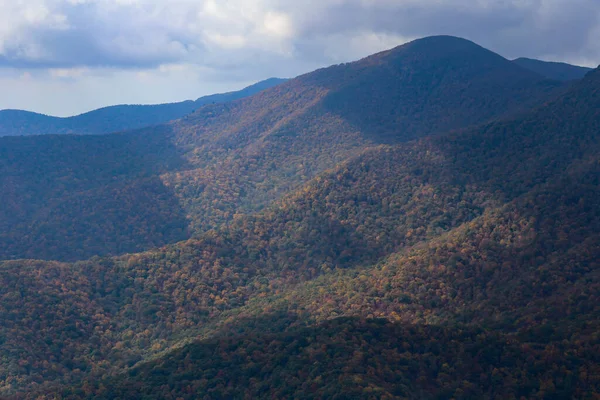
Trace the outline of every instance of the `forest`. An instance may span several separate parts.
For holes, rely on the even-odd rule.
[[[111,135],[94,136],[58,135],[0,138],[0,183],[4,189],[0,195],[0,200],[5,206],[0,215],[0,259],[46,259],[61,261],[84,260],[95,255],[108,256],[142,251],[193,237],[232,221],[236,215],[254,213],[296,190],[326,171],[372,147],[402,143],[421,137],[467,127],[495,118],[516,113],[559,95],[570,85],[544,78],[468,41],[456,38],[439,37],[426,39],[349,64],[335,66],[304,75],[247,98],[231,102],[207,105],[180,120],[167,124]]]
[[[600,397],[600,70],[566,83],[546,79],[470,42],[458,38],[440,37],[422,39],[366,59],[310,73],[240,101],[203,107],[190,116],[163,127],[115,135],[11,138],[0,140],[2,182],[14,182],[13,192],[0,194],[8,204],[54,215],[47,230],[30,231],[30,244],[2,239],[17,257],[0,263],[0,395],[10,399],[530,399],[592,399]],[[88,164],[68,155],[73,147],[87,158],[91,139],[103,154]],[[26,212],[6,211],[2,224],[16,220],[27,230]],[[13,151],[26,146],[41,155],[28,160]],[[83,230],[61,241],[71,224]],[[25,177],[46,171],[39,183]],[[66,205],[61,213],[46,198]],[[16,201],[26,194],[32,203]]]

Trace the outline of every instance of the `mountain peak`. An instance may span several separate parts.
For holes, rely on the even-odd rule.
[[[381,81],[375,75],[380,73],[402,75],[401,80],[406,79],[406,74],[414,77],[419,76],[424,86],[441,84],[441,80],[460,81],[464,82],[477,77],[494,80],[500,76],[511,81],[511,84],[519,85],[526,81],[540,81],[546,79],[539,74],[515,64],[500,55],[464,38],[446,35],[440,35],[417,39],[396,47],[367,57],[355,62],[338,65],[316,71],[301,77],[305,82],[331,88],[347,84],[349,78],[353,81],[365,72],[368,78],[362,77],[372,82]],[[497,74],[493,78],[490,74]],[[382,71],[376,70],[383,67]]]
[[[386,52],[379,53],[380,56],[385,54],[392,55],[398,54],[404,56],[408,53],[415,52],[425,54],[436,57],[446,56],[450,54],[469,52],[472,53],[482,53],[493,54],[497,57],[502,58],[502,57],[488,50],[469,40],[458,37],[446,35],[441,35],[437,36],[432,36],[414,40],[394,48]]]
[[[459,79],[470,79],[475,76],[485,76],[491,73],[507,76],[511,75],[519,81],[526,80],[539,80],[544,78],[539,74],[515,64],[500,55],[481,46],[469,40],[452,36],[443,35],[441,36],[433,36],[415,40],[386,51],[375,54],[355,63],[361,68],[367,68],[375,66],[385,66],[416,74],[423,75],[423,79],[439,77],[443,75],[460,77]]]
[[[438,45],[470,46],[473,47],[482,48],[482,47],[471,41],[467,39],[459,37],[448,35],[435,35],[422,38],[416,39],[409,43],[415,44]]]

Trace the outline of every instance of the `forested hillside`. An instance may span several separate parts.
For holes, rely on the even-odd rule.
[[[169,124],[108,137],[70,137],[50,136],[44,139],[0,138],[0,151],[11,155],[0,163],[0,183],[9,189],[0,194],[2,202],[7,205],[0,216],[0,226],[5,227],[0,238],[0,259],[36,258],[66,261],[83,259],[96,255],[113,255],[149,249],[216,229],[244,214],[252,214],[298,188],[325,171],[373,146],[392,145],[522,112],[562,93],[566,87],[555,81],[550,81],[466,40],[449,37],[435,37],[419,40],[356,62],[318,70],[241,100],[205,106],[189,116]]]
[[[249,96],[284,82],[284,79],[271,78],[238,91],[201,97],[194,101],[190,100],[176,103],[170,103],[155,105],[120,105],[106,107],[75,116],[62,118],[49,116],[21,110],[0,110],[0,136],[18,136],[60,134],[77,134],[81,135],[98,134],[105,134],[140,128],[165,123],[172,120],[179,119],[205,105],[210,104],[228,102]]]
[[[281,160],[306,161],[302,138],[319,151],[324,166],[301,179],[278,168],[252,182],[257,193],[287,176],[301,185],[255,214],[233,214],[228,222],[186,241],[143,253],[68,263],[33,261],[6,261],[0,268],[1,359],[2,392],[15,398],[142,398],[146,399],[311,398],[539,398],[593,398],[600,393],[599,324],[600,206],[600,69],[540,105],[476,126],[442,133],[441,122],[423,122],[420,129],[436,135],[412,136],[410,130],[373,132],[364,146],[327,170],[334,156],[323,153],[347,144],[319,139],[324,131],[276,126],[267,134],[256,126],[275,122],[280,104],[253,110],[276,93],[306,105],[309,94],[291,91],[298,82],[323,82],[317,107],[324,107],[339,82],[322,70],[244,101],[201,110],[165,133],[176,149],[173,164],[163,164],[168,184],[179,198],[181,172],[168,172],[181,161],[191,171],[210,171],[212,159],[245,173],[219,184],[229,190],[263,172],[259,166]],[[267,157],[284,136],[275,133],[288,131],[286,159]],[[420,42],[357,63],[377,66],[380,58],[420,48]],[[436,54],[461,54],[462,45],[452,50],[436,49]],[[228,124],[220,112],[234,117]],[[378,122],[377,112],[364,108]]]
[[[161,172],[180,168],[185,164],[174,147],[165,139],[164,126],[150,132],[99,136],[85,136],[63,135],[59,136],[11,137],[0,139],[0,204],[0,259],[31,258],[72,260],[110,253],[116,254],[139,251],[188,238],[186,214],[170,190],[160,179]]]

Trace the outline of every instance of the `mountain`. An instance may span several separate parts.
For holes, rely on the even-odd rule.
[[[318,178],[271,210],[199,239],[129,261],[126,276],[136,276],[155,290],[129,305],[135,309],[146,309],[154,298],[154,317],[171,327],[197,318],[201,339],[174,348],[115,377],[86,379],[84,384],[59,390],[65,398],[277,398],[293,396],[300,398],[591,398],[599,392],[598,365],[600,310],[598,306],[600,239],[600,136],[600,70],[596,70],[565,95],[525,115],[450,134],[372,149]],[[205,291],[195,291],[189,280],[198,282]],[[133,338],[124,344],[129,351],[136,342]],[[177,272],[187,279],[170,278]]]
[[[542,61],[540,60],[525,58],[519,58],[512,61],[522,67],[537,73],[547,78],[562,81],[568,81],[577,80],[582,78],[589,72],[593,70],[590,68],[572,65],[566,63]]]
[[[144,161],[149,175],[158,174],[179,200],[183,175],[202,174],[181,209],[201,203],[205,182],[218,176],[211,208],[224,198],[240,211],[236,196],[247,198],[251,182],[258,194],[290,178],[296,182],[257,212],[238,213],[189,240],[140,253],[68,263],[34,260],[4,261],[0,266],[0,362],[1,394],[10,398],[112,399],[195,398],[594,398],[600,391],[600,301],[600,156],[600,69],[563,89],[533,76],[545,94],[529,108],[506,108],[491,119],[458,127],[446,120],[403,122],[403,112],[368,105],[367,100],[387,104],[380,92],[416,101],[412,91],[399,94],[372,80],[396,68],[415,76],[407,60],[437,60],[419,65],[435,77],[433,64],[450,73],[448,88],[434,91],[439,97],[421,100],[427,107],[439,104],[442,93],[455,94],[448,106],[472,101],[455,93],[483,93],[481,87],[455,80],[474,65],[472,60],[454,68],[448,59],[463,59],[478,46],[457,39],[433,37],[351,64],[309,74],[248,99],[219,106],[208,106],[155,134],[154,144],[144,139],[148,130],[125,136],[131,143],[124,154],[147,145],[136,165]],[[343,102],[337,91],[351,86],[364,108]],[[387,113],[394,122],[373,133],[365,127],[386,121],[378,112]],[[293,173],[301,162],[313,168],[302,178]],[[345,113],[365,112],[350,125]],[[344,121],[341,130],[333,123],[324,127],[318,121]],[[361,80],[372,66],[382,66],[367,79]],[[417,107],[393,100],[397,108]],[[445,115],[435,107],[425,115]],[[237,173],[217,175],[218,167]],[[165,158],[158,151],[172,145]],[[306,147],[318,152],[316,162]],[[90,184],[75,174],[77,184]],[[275,163],[266,173],[259,167]],[[132,167],[117,165],[115,173]],[[410,126],[427,134],[410,133]],[[416,88],[428,80],[420,76]]]
[[[49,116],[31,112],[18,110],[0,110],[0,136],[18,136],[56,134],[104,134],[140,128],[163,123],[180,118],[207,104],[228,102],[253,95],[261,91],[285,82],[285,79],[270,78],[238,91],[201,97],[195,101],[190,100],[177,103],[171,103],[155,105],[119,105],[106,107],[75,116],[63,118]]]
[[[0,259],[34,258],[67,261],[86,259],[95,255],[114,255],[140,251],[185,239],[217,228],[245,214],[252,214],[300,187],[323,172],[373,146],[397,144],[521,112],[567,90],[561,83],[545,79],[469,41],[451,37],[433,37],[416,41],[353,63],[333,66],[304,75],[249,97],[232,102],[207,105],[180,120],[167,124],[106,137],[50,136],[43,138],[0,138],[0,182],[7,190],[0,192],[0,201],[5,205],[0,216]]]

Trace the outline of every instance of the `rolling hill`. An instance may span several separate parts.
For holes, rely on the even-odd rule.
[[[592,68],[577,66],[565,63],[544,61],[527,58],[519,58],[512,61],[525,69],[526,68],[550,79],[565,81],[571,81],[583,78],[586,74],[592,70]]]
[[[0,183],[8,189],[0,193],[0,201],[7,205],[0,216],[0,259],[34,258],[65,261],[80,260],[96,255],[113,255],[140,251],[198,235],[231,222],[240,215],[254,213],[298,188],[323,172],[373,146],[396,144],[522,112],[567,90],[561,83],[545,79],[469,41],[446,36],[422,39],[356,62],[322,69],[237,101],[207,105],[180,120],[167,124],[107,137],[89,136],[50,136],[43,138],[0,138],[0,152],[6,155],[0,163]]]
[[[141,128],[164,123],[180,118],[207,104],[227,102],[249,96],[284,82],[285,79],[270,78],[238,91],[202,97],[194,101],[189,100],[177,103],[170,103],[155,105],[121,105],[111,106],[91,111],[77,116],[61,118],[20,110],[0,110],[0,136],[19,136],[57,134],[105,134]]]
[[[480,93],[458,79],[475,64],[469,57],[461,67],[452,67],[448,59],[463,59],[478,46],[454,38],[430,38],[348,65],[318,71],[239,102],[203,108],[157,135],[155,153],[164,148],[159,141],[168,138],[174,156],[162,165],[146,157],[150,176],[155,166],[178,200],[184,173],[237,169],[218,178],[224,194],[249,181],[256,193],[287,178],[295,182],[259,212],[239,213],[194,238],[142,253],[67,263],[28,260],[6,261],[0,267],[0,326],[1,393],[16,398],[111,399],[274,398],[594,398],[600,391],[600,310],[598,306],[600,240],[600,69],[563,89],[536,78],[545,95],[528,109],[505,107],[490,120],[489,114],[477,126],[466,111],[450,120],[403,122],[405,109],[418,109],[417,98],[430,117],[444,115],[436,106],[442,93]],[[437,69],[451,72],[441,78],[451,89],[438,88],[434,99],[421,99],[421,92],[400,93],[394,107],[384,108],[386,84],[373,83],[373,79],[406,70],[420,88]],[[316,124],[333,115],[354,128],[355,136]],[[417,64],[430,72],[422,77],[406,66],[425,57],[436,62]],[[495,76],[496,55],[475,50]],[[298,178],[290,163],[304,162],[315,169]],[[364,108],[343,102],[337,91],[353,94]],[[362,108],[363,121],[350,124],[351,116]],[[468,104],[473,99],[453,97],[454,102]],[[384,113],[394,121],[381,128]],[[364,103],[381,99],[381,109]],[[516,68],[516,76],[537,77]],[[303,144],[319,153],[315,160]],[[277,164],[265,174],[261,165]],[[375,66],[377,72],[361,80]],[[275,117],[286,113],[285,123]]]
[[[233,315],[224,312],[224,326],[218,333],[143,364],[116,378],[88,381],[87,391],[67,389],[62,394],[93,398],[154,398],[177,397],[244,398],[248,397],[349,398],[593,398],[600,389],[598,278],[600,247],[600,179],[599,138],[600,71],[596,71],[566,95],[522,117],[397,147],[376,149],[326,175],[273,211],[281,217],[281,229],[268,214],[259,216],[257,225],[241,220],[242,234],[222,236],[229,251],[221,251],[220,270],[256,271],[255,297]],[[428,198],[408,207],[420,221],[412,226],[402,207],[418,195]],[[422,239],[398,241],[422,231]],[[377,242],[388,244],[388,251],[377,252]],[[409,181],[414,190],[399,189]],[[208,245],[188,244],[206,251]],[[262,242],[254,237],[267,230]],[[272,231],[260,226],[261,219]]]

